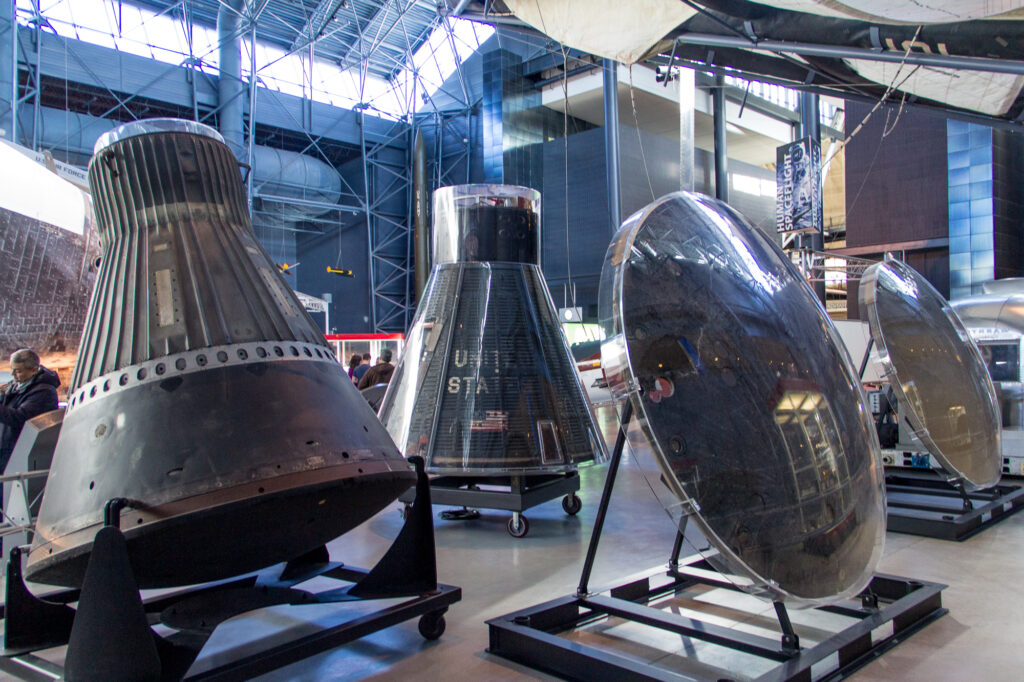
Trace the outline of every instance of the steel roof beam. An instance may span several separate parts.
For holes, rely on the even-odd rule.
[[[320,38],[327,27],[336,16],[338,11],[345,0],[321,0],[310,14],[304,25],[289,47],[289,51],[295,51],[315,42]]]

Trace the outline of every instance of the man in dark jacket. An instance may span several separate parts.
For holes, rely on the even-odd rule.
[[[390,362],[392,357],[392,353],[390,349],[384,349],[381,353],[378,364],[373,366],[363,375],[358,384],[358,389],[360,390],[380,384],[387,384],[392,376],[395,368]]]
[[[358,385],[362,378],[371,367],[370,363],[371,359],[370,353],[364,353],[362,356],[361,364],[354,369],[353,374],[356,384]]]
[[[10,358],[12,381],[0,387],[0,473],[5,469],[19,435],[25,422],[33,417],[58,408],[56,388],[61,384],[56,372],[41,366],[38,354],[30,349],[22,349],[15,352]]]

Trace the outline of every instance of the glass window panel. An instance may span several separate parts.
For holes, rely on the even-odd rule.
[[[971,282],[970,274],[971,270],[950,270],[950,287],[962,287],[969,286]]]
[[[989,267],[984,268],[972,268],[971,273],[971,282],[973,286],[984,282],[993,280],[994,278],[993,268]]]
[[[951,220],[966,219],[970,217],[970,203],[967,201],[962,201],[960,202],[951,202],[949,205],[949,219]]]
[[[971,247],[971,252],[976,251],[993,250],[993,235],[989,233],[987,234],[978,234],[972,235],[970,239]]]
[[[971,201],[970,204],[970,212],[972,217],[983,216],[992,216],[993,212],[992,198],[985,198]]]
[[[971,184],[963,184],[961,185],[950,185],[948,191],[948,197],[950,202],[957,202],[970,200],[972,198],[971,193],[974,186]]]
[[[969,199],[979,199],[993,196],[993,187],[991,179],[987,180],[969,183]]]
[[[972,217],[969,222],[970,224],[970,234],[991,234],[993,230],[993,225],[992,216],[980,216]]]
[[[990,143],[983,146],[972,146],[969,153],[971,164],[973,166],[984,164],[991,164],[992,160],[992,148]]]
[[[968,253],[957,253],[955,254],[951,254],[949,258],[950,267],[951,271],[956,270],[960,270],[970,268],[972,263],[972,254]]]
[[[992,135],[991,128],[986,126],[972,125],[969,132],[970,144],[971,148],[987,147],[991,153]]]
[[[950,237],[950,253],[965,253],[970,252],[971,246],[970,237],[966,236],[961,237]]]
[[[950,120],[947,123],[947,134],[953,135],[969,133],[970,128],[970,124],[964,121]]]
[[[970,165],[969,173],[971,182],[991,180],[992,176],[992,168],[991,163],[983,163],[985,164],[974,165]]]
[[[951,167],[948,174],[950,186],[965,184],[970,182],[970,169],[966,167],[960,168],[953,168]]]
[[[950,221],[949,234],[951,236],[962,236],[969,235],[971,231],[971,219],[958,219]]]
[[[952,152],[963,151],[968,149],[970,142],[969,134],[951,134],[947,136],[947,151]]]
[[[950,169],[957,168],[965,168],[970,166],[970,160],[969,151],[965,150],[966,151],[955,152],[948,154],[948,166]]]
[[[980,268],[985,268],[987,272],[991,273],[994,266],[994,251],[979,251],[971,253],[971,267],[976,271]],[[972,279],[974,278],[972,273]]]

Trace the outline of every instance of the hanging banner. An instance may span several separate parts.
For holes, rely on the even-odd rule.
[[[804,138],[777,148],[777,194],[776,221],[777,231],[781,234],[796,234],[823,230],[823,210],[821,184],[821,157],[820,146],[809,138]]]

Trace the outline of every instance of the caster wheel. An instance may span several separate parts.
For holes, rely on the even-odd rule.
[[[427,614],[420,617],[418,624],[418,629],[421,635],[426,639],[431,641],[436,640],[441,637],[445,630],[446,626],[446,622],[443,615],[435,614]]]
[[[566,514],[573,516],[577,514],[582,509],[582,499],[573,493],[564,497],[562,500],[562,507]]]
[[[518,514],[518,524],[517,521],[517,517],[513,516],[509,521],[507,525],[507,529],[509,534],[514,537],[519,538],[526,536],[529,530],[529,523],[525,516]]]

